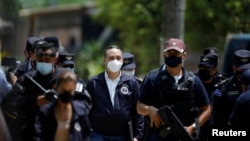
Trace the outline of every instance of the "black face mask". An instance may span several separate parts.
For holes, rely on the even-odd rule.
[[[199,77],[202,81],[206,81],[210,79],[211,78],[210,71],[208,70],[202,69],[198,71],[198,75]]]
[[[64,103],[68,103],[73,99],[73,95],[71,93],[67,92],[62,92],[64,93],[60,93],[58,96],[59,99]]]
[[[165,58],[165,64],[170,67],[175,67],[182,63],[182,57],[180,56],[181,57],[176,56],[172,55],[174,56],[166,57]]]

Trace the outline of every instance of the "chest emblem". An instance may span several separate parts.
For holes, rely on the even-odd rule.
[[[127,87],[123,86],[122,88],[121,86],[120,92],[124,95],[130,95],[129,90]]]

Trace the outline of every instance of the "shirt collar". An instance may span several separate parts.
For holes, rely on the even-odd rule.
[[[108,76],[108,74],[106,70],[105,72],[104,76],[105,74],[105,76],[106,81],[107,79],[111,80]],[[118,77],[115,79],[111,81],[116,81],[120,80],[121,72],[120,70],[120,73]]]

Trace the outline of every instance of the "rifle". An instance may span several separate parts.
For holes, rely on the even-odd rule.
[[[184,125],[182,123],[173,111],[171,106],[166,105],[162,107],[158,110],[158,113],[161,118],[165,124],[164,128],[163,128],[159,134],[162,138],[165,138],[169,133],[174,132],[179,136],[180,136],[183,141],[194,141],[194,138],[190,135],[189,134],[184,127]]]
[[[227,78],[219,82],[214,85],[215,88],[219,88],[220,87],[226,83],[230,80],[231,80],[231,78]]]
[[[48,99],[50,101],[54,101],[58,99],[58,95],[56,91],[53,89],[45,90],[47,89],[45,89],[37,82],[31,77],[27,74],[24,75],[34,84],[43,91],[44,94],[47,100]]]
[[[129,129],[129,133],[130,141],[131,141],[135,140],[133,139],[134,137],[133,132],[132,121],[129,121],[128,124]]]

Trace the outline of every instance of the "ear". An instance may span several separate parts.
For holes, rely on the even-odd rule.
[[[182,56],[182,59],[185,59],[187,56],[187,52],[185,51]]]
[[[103,60],[104,65],[106,66],[108,62],[107,62],[105,58]]]
[[[54,65],[56,65],[58,61],[58,56],[57,58],[56,56]]]

